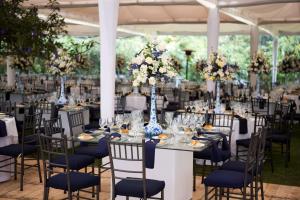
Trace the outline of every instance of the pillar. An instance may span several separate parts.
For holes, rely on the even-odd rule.
[[[277,64],[278,48],[278,39],[279,38],[275,37],[273,39],[273,50],[272,65],[272,86],[274,86],[277,81]]]
[[[209,58],[209,54],[212,52],[218,52],[219,31],[220,20],[219,11],[219,10],[216,6],[215,8],[209,8],[208,10],[207,29],[207,58]],[[213,91],[214,93],[215,88],[215,84],[213,81],[209,80],[206,81],[207,85],[207,91]]]
[[[115,81],[115,73],[116,51],[116,46],[117,28],[118,20],[119,4],[119,0],[98,0],[99,15],[100,21],[100,43],[101,47],[100,52],[101,65],[100,74],[100,81],[101,113],[101,119],[111,119],[114,115]]]
[[[15,69],[11,67],[12,61],[13,63],[13,58],[10,56],[8,56],[6,60],[7,66],[7,87],[15,87],[16,81],[16,73]]]
[[[257,26],[251,25],[250,30],[250,57],[252,61],[253,56],[257,53],[259,44],[259,30]],[[255,91],[257,79],[257,75],[253,73],[250,73],[250,87],[251,87],[253,91]]]

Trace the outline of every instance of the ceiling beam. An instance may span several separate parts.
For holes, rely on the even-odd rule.
[[[120,3],[120,7],[125,6],[169,6],[200,6],[198,5],[200,4],[193,0],[186,2],[146,2],[142,3],[140,2],[124,3]],[[63,3],[59,3],[58,7],[63,9],[72,8],[83,8],[98,7],[98,3],[96,0],[95,2],[91,1],[92,2],[85,2],[87,3],[79,2],[73,2]],[[48,9],[50,8],[46,5],[48,4],[31,4],[25,3],[23,7],[28,8],[33,6],[38,8],[39,9]]]
[[[225,3],[219,2],[218,6],[220,7],[218,8],[228,8],[243,7],[256,6],[265,5],[274,4],[291,3],[300,3],[300,1],[298,0],[260,0],[262,1],[250,2],[236,1],[233,3]]]

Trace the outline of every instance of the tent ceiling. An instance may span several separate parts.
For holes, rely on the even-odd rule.
[[[206,1],[213,3],[217,2],[214,0],[120,0],[119,19],[119,27],[128,29],[129,31],[137,31],[145,33],[158,33],[181,34],[183,33],[188,34],[206,33],[206,25],[208,9],[199,3]],[[240,18],[248,20],[253,24],[255,24],[274,34],[284,33],[295,34],[299,34],[300,14],[300,0],[218,0],[218,5],[221,10],[220,18],[221,24],[220,29],[221,33],[249,33],[249,28],[244,23],[240,22]],[[98,0],[58,0],[61,8],[61,14],[67,19],[69,24],[68,29],[70,34],[81,35],[79,34],[99,35]],[[29,0],[24,6],[34,5],[40,7],[40,13],[46,15],[50,12],[46,9],[47,0]],[[81,29],[77,27],[85,26]]]

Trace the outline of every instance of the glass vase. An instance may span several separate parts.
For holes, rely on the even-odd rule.
[[[221,113],[221,109],[220,94],[220,82],[218,79],[216,82],[216,97],[215,110],[214,108],[215,113]]]
[[[60,94],[59,98],[57,102],[57,104],[62,105],[66,104],[67,103],[67,99],[66,99],[64,91],[65,89],[64,90],[64,85],[65,77],[61,76],[60,79],[61,79]]]
[[[145,137],[147,138],[151,138],[152,136],[156,136],[162,133],[162,128],[157,122],[156,104],[156,88],[154,84],[151,89],[151,101],[150,118],[149,125],[145,126]]]

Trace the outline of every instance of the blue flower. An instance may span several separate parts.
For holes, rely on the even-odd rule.
[[[131,63],[131,68],[134,69],[138,69],[139,65],[135,63],[133,63],[132,65]]]

